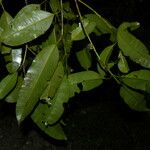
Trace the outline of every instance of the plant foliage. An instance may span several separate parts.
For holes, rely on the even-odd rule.
[[[43,9],[42,4],[26,4],[13,18],[5,9],[1,0],[0,0],[0,4],[3,10],[0,19],[0,52],[5,61],[5,67],[8,72],[0,82],[0,99],[12,103],[16,103],[16,114],[18,122],[19,123],[23,122],[26,117],[31,117],[40,129],[53,138],[60,140],[66,140],[67,138],[62,128],[61,118],[64,112],[64,103],[68,102],[70,98],[81,92],[91,90],[106,82],[104,81],[112,78],[120,85],[120,95],[129,107],[137,111],[149,111],[145,97],[150,93],[150,57],[148,48],[131,32],[139,27],[139,22],[124,22],[117,28],[115,27],[88,5],[80,0],[74,0],[76,7],[76,11],[72,10],[70,6],[70,1],[64,2],[61,0],[56,0],[44,1],[46,7]],[[91,34],[97,38],[101,37],[101,35],[110,34],[109,44],[102,50],[97,50],[91,38]],[[71,58],[71,53],[73,53],[81,67],[78,72],[78,68],[72,71],[73,66],[68,63]],[[78,3],[80,3],[90,11],[86,14],[82,15]],[[78,50],[75,46],[78,41],[82,48]],[[139,66],[139,70],[133,67],[135,64]],[[114,69],[112,68],[118,68],[118,70]]]

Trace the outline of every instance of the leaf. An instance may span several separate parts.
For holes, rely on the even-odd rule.
[[[150,110],[148,107],[147,109],[145,98],[144,100],[144,95],[130,89],[124,86],[125,87],[121,87],[120,92],[121,97],[123,98],[126,104],[128,104],[128,106],[132,109],[136,110],[137,111],[148,111]]]
[[[48,38],[45,42],[42,43],[42,48],[44,48],[48,46],[53,44],[57,44],[56,34],[55,27],[52,32],[50,34]]]
[[[57,67],[52,77],[51,76],[51,80],[50,80],[48,85],[47,87],[40,98],[42,100],[50,98],[52,99],[54,96],[56,92],[60,85],[64,75],[64,70],[62,62],[59,62]]]
[[[109,59],[112,53],[114,47],[114,43],[113,45],[108,46],[101,52],[100,57],[100,61],[101,65],[103,68],[107,67]]]
[[[119,56],[118,66],[119,70],[123,73],[128,73],[129,72],[129,68],[128,63],[126,59],[123,55],[121,51],[120,50],[119,54],[118,58]]]
[[[68,102],[70,96],[69,87],[69,83],[66,77],[67,76],[65,76],[62,81],[57,91],[57,92],[54,97],[50,102],[51,102],[51,106],[49,108],[47,112],[45,122],[46,120],[47,124],[51,125],[55,123],[59,120],[62,115],[64,111],[64,107],[63,104],[67,102]],[[43,106],[39,106],[38,105],[37,110],[41,108],[39,107],[41,107]]]
[[[0,83],[0,99],[3,99],[14,87],[17,81],[17,73],[13,73],[15,74],[10,74],[5,77]]]
[[[135,71],[123,76],[122,77],[122,81],[127,85],[133,88],[145,91],[149,93],[150,93],[150,90],[147,89],[147,87],[150,87],[150,70],[138,70],[140,71]]]
[[[5,99],[6,102],[11,103],[16,103],[18,98],[20,88],[21,88],[23,82],[23,78],[20,76],[19,76],[15,87]]]
[[[12,22],[10,27],[5,33],[2,38],[3,43],[7,44],[5,45],[15,46],[27,43],[27,42],[31,41],[44,33],[50,26],[52,22],[53,18],[54,15],[48,12],[47,12],[40,10],[39,9],[39,4],[38,6],[33,4],[29,5],[28,5],[21,9]]]
[[[13,73],[17,71],[17,70],[20,66],[22,61],[22,48],[17,48],[19,49],[12,49],[11,52],[10,56],[11,58],[11,62],[9,62],[6,66],[7,69],[9,73]]]
[[[2,45],[1,48],[1,54],[9,54],[10,53],[12,48],[9,47],[5,45]]]
[[[62,129],[61,125],[58,122],[56,125],[50,126],[48,125],[47,118],[49,114],[49,108],[47,104],[39,104],[37,108],[35,110],[31,116],[32,120],[36,123],[38,127],[42,130],[48,135],[53,138],[57,139],[58,140],[67,140],[67,138],[63,130]],[[57,110],[58,112],[60,111],[58,110]]]
[[[0,25],[3,30],[4,33],[7,29],[9,29],[10,25],[10,23],[11,23],[13,19],[11,15],[6,11],[5,10],[1,16],[0,21]]]
[[[85,38],[85,35],[82,28],[81,23],[79,23],[79,26],[72,31],[71,34],[71,40],[74,41],[81,40]],[[83,19],[83,26],[88,34],[89,34],[94,30],[96,23],[94,22],[92,22],[87,19]]]
[[[43,49],[36,57],[28,71],[24,79],[24,82],[20,90],[19,95],[17,100],[16,113],[18,122],[20,122],[24,120],[29,114],[32,110],[40,97],[42,93],[46,87],[47,82],[52,76],[57,66],[58,61],[59,57],[58,49],[57,49],[56,45],[52,45],[48,47]],[[47,69],[48,68],[50,69]]]
[[[76,53],[77,58],[80,64],[83,68],[87,70],[91,67],[92,63],[92,58],[89,51],[85,48],[86,49],[80,50],[80,51]]]
[[[101,77],[104,78],[106,74],[104,70],[100,67],[99,63],[97,63],[97,70]]]
[[[139,25],[140,24],[136,22],[130,23],[126,22],[122,24],[121,24],[118,29],[117,35],[118,45],[119,47],[122,51],[125,56],[129,56],[131,60],[139,64],[144,67],[149,68],[150,68],[150,58],[149,51],[143,43],[130,33],[128,32],[128,28],[133,30],[133,29],[138,27]]]
[[[93,71],[81,71],[83,72],[74,73],[69,75],[68,78],[69,81],[72,86],[75,85],[80,84],[81,82],[82,86],[82,91],[88,91],[92,89],[97,87],[102,84],[103,80],[103,77],[99,74]]]
[[[49,3],[52,10],[55,15],[58,11],[62,10],[61,9],[59,0],[50,0],[50,2]]]
[[[101,16],[100,15],[98,16],[94,14],[88,14],[84,16],[86,17],[84,18],[86,18],[91,22],[95,22],[96,23],[96,27],[97,31],[98,33],[98,31],[103,34],[109,34],[107,33],[111,34],[111,40],[114,41],[115,41],[116,37],[115,39],[116,35],[116,28],[115,27],[110,24],[112,23],[110,23],[105,19]]]

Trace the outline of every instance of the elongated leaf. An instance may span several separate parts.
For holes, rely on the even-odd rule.
[[[75,85],[80,84],[81,82],[82,86],[82,91],[88,91],[96,87],[97,87],[102,84],[103,80],[103,77],[99,74],[93,71],[82,71],[84,72],[74,73],[69,75],[68,78],[69,81],[72,86]]]
[[[40,8],[32,4],[30,5],[28,5],[21,10],[20,11],[16,16],[13,21],[12,20],[11,26],[5,33],[2,38],[3,43],[7,44],[8,45],[15,46],[23,44],[35,39],[39,36],[43,34],[50,26],[52,22],[53,18],[54,15],[48,12],[46,12],[38,9]]]
[[[40,98],[40,99],[44,100],[45,99],[51,98],[51,100],[54,96],[56,92],[60,85],[64,75],[64,70],[62,62],[59,62],[57,67],[50,81],[49,82],[47,87],[44,92]]]
[[[143,43],[130,33],[128,32],[128,28],[131,29],[137,28],[139,25],[140,24],[136,22],[130,23],[126,22],[122,24],[121,24],[119,28],[118,29],[117,37],[118,43],[118,45],[122,51],[125,56],[129,56],[131,60],[139,64],[144,67],[149,68],[150,68],[150,57],[149,52],[145,45]]]
[[[42,130],[48,135],[53,138],[57,139],[58,140],[66,140],[67,138],[60,124],[58,122],[57,124],[53,126],[49,126],[48,121],[47,123],[47,118],[49,114],[49,108],[47,104],[39,104],[37,108],[35,110],[31,116],[33,121],[37,124],[38,127]],[[58,110],[57,110],[58,112],[60,111]]]
[[[128,106],[132,109],[139,111],[148,111],[150,110],[148,107],[147,109],[145,98],[144,100],[144,95],[130,89],[126,87],[121,87],[120,92],[121,97],[123,98],[126,104],[128,104]]]
[[[18,98],[20,88],[21,88],[23,82],[23,78],[20,76],[19,76],[15,87],[5,99],[5,101],[7,101],[9,103],[16,103]]]
[[[76,53],[77,58],[80,64],[83,68],[87,70],[91,67],[92,63],[92,58],[88,50],[86,48]]]
[[[0,99],[3,99],[14,87],[17,81],[17,73],[12,74],[8,75],[0,82]]]
[[[57,66],[58,61],[59,57],[58,49],[57,49],[56,45],[52,45],[42,50],[37,56],[33,62],[27,73],[20,91],[19,94],[17,101],[16,111],[18,122],[20,122],[24,120],[27,115],[31,112],[41,95],[46,86],[47,81],[50,80],[50,79],[54,72]]]
[[[122,81],[127,85],[133,88],[145,91],[149,93],[150,93],[150,91],[147,90],[147,87],[150,87],[150,70],[138,70],[140,71],[135,71],[128,74],[124,76],[122,76]]]
[[[118,58],[119,56],[118,66],[119,70],[123,73],[128,73],[129,71],[129,67],[126,59],[123,55],[121,51],[120,50],[119,54]]]
[[[75,29],[72,31],[71,35],[71,39],[72,41],[81,40],[85,38],[85,35],[82,28],[81,23],[79,23],[79,26]],[[88,34],[90,34],[94,29],[96,25],[96,23],[94,22],[89,21],[88,19],[84,19],[83,22],[83,26]]]
[[[109,46],[108,46],[102,51],[100,55],[101,65],[103,68],[107,67],[109,59],[111,55],[113,50],[114,44]]]
[[[115,39],[116,33],[116,28],[114,26],[101,16],[100,15],[98,16],[94,14],[88,14],[84,16],[89,20],[89,21],[97,23],[96,24],[97,33],[98,31],[101,32],[103,34],[107,34],[107,33],[111,34],[111,40],[114,41],[115,41],[116,37]]]

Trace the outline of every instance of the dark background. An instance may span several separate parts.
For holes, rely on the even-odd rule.
[[[64,118],[66,125],[64,129],[68,137],[68,142],[56,141],[48,137],[44,134],[34,125],[30,119],[26,120],[26,121],[23,125],[19,127],[16,120],[15,115],[15,104],[8,104],[3,101],[0,101],[0,150],[72,150],[150,150],[150,113],[140,113],[129,109],[128,107],[119,96],[118,86],[115,82],[110,80],[100,87],[89,92],[83,93],[70,100],[68,105],[66,105],[66,112]],[[117,28],[122,22],[127,21],[138,21],[141,23],[141,27],[135,32],[136,36],[144,42],[149,49],[150,45],[150,21],[149,23],[150,15],[150,6],[146,0],[88,0],[87,3],[98,11],[101,15],[107,19]],[[23,0],[14,0],[12,1],[8,0],[4,0],[4,5],[7,11],[14,15],[24,6]],[[0,75],[2,79],[4,71],[2,65],[2,58],[0,57],[1,62],[0,67],[1,72]],[[36,3],[36,0],[30,0],[31,3]],[[74,5],[73,0],[70,0],[72,4],[72,8]],[[83,10],[85,12],[87,11],[84,7]]]

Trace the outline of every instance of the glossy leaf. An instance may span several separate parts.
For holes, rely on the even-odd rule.
[[[81,82],[82,87],[82,91],[87,91],[97,87],[102,84],[103,80],[103,77],[99,74],[93,71],[81,71],[83,72],[74,73],[69,75],[68,78],[68,79],[72,86],[75,85],[80,84]]]
[[[0,83],[0,99],[3,99],[14,87],[17,81],[17,73],[13,73],[15,74],[10,74],[5,77]]]
[[[114,47],[114,43],[113,45],[108,46],[101,52],[100,57],[100,61],[101,65],[103,68],[107,67],[109,59],[112,53]]]
[[[119,54],[118,58],[119,56],[118,66],[119,70],[123,73],[128,73],[129,71],[129,67],[126,59],[123,55],[121,51],[120,50]]]
[[[42,93],[46,87],[47,82],[52,76],[57,66],[58,61],[59,57],[58,49],[57,49],[56,45],[51,45],[51,46],[44,48],[36,57],[28,71],[24,79],[24,82],[19,93],[19,95],[17,101],[16,111],[18,122],[20,122],[24,120],[27,115],[31,112],[40,97]],[[50,69],[47,69],[48,68]]]
[[[7,101],[9,103],[16,103],[18,98],[19,92],[23,82],[23,78],[20,76],[19,76],[15,87],[9,94],[5,99],[5,101]]]
[[[71,35],[71,39],[72,41],[81,40],[85,38],[85,35],[82,28],[81,23],[79,23],[79,26],[72,31]],[[96,23],[94,22],[89,21],[88,19],[84,19],[83,22],[83,26],[85,29],[88,35],[89,34],[94,30],[94,29],[96,25]]]
[[[88,50],[86,49],[84,49],[76,53],[77,58],[80,64],[83,68],[87,70],[91,67],[92,63],[92,58]]]
[[[58,140],[67,140],[67,138],[60,124],[58,122],[56,125],[50,126],[49,125],[47,121],[47,118],[49,114],[49,108],[47,104],[39,104],[37,108],[35,110],[31,116],[32,120],[36,123],[38,127],[42,130],[48,135],[53,138],[54,138]],[[58,110],[57,110],[58,112],[60,111]]]
[[[54,97],[51,101],[51,106],[49,107],[47,119],[47,123],[49,124],[53,124],[57,122],[60,118],[62,115],[64,111],[64,106],[62,105],[66,102],[68,102],[70,96],[69,87],[69,83],[66,77],[64,77],[64,78],[57,91],[57,92]]]
[[[54,96],[56,92],[60,85],[64,75],[64,70],[62,62],[59,62],[57,67],[50,81],[49,82],[47,87],[44,92],[40,98],[42,100],[44,100],[50,98],[52,99]]]
[[[27,43],[27,42],[31,41],[44,33],[50,26],[52,22],[53,18],[54,15],[48,12],[47,12],[40,10],[39,11],[39,6],[32,4],[30,5],[28,5],[21,9],[14,19],[11,24],[11,26],[5,33],[2,38],[3,43],[7,44],[5,45],[15,46]]]
[[[12,49],[11,52],[10,56],[11,58],[11,62],[6,65],[6,67],[8,71],[8,72],[13,73],[16,71],[18,71],[16,70],[20,67],[22,60],[22,48],[18,49]]]
[[[139,111],[149,111],[150,109],[146,106],[146,102],[144,98],[144,95],[130,89],[124,86],[125,87],[121,87],[120,92],[121,97],[122,97],[127,105],[132,109]]]
[[[147,87],[150,87],[150,70],[138,70],[140,71],[135,71],[123,76],[122,77],[122,81],[127,85],[133,88],[145,91],[149,93],[150,93],[150,90],[147,89]]]
[[[129,56],[131,60],[139,64],[144,67],[149,68],[150,68],[150,58],[149,51],[143,43],[130,33],[129,34],[128,29],[132,29],[133,31],[133,29],[138,27],[139,25],[140,24],[136,22],[130,23],[126,22],[122,24],[121,24],[119,28],[118,27],[117,39],[118,41],[118,45],[122,51],[125,56]]]

